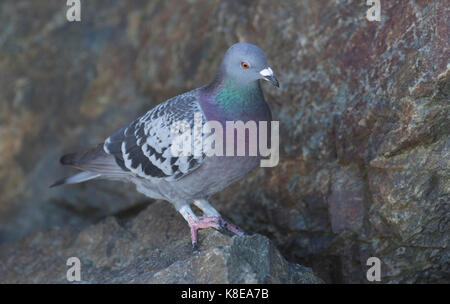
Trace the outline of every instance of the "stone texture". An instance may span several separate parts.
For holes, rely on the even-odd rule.
[[[81,264],[81,283],[262,283],[324,283],[313,274],[310,268],[287,262],[267,237],[259,235],[229,237],[213,230],[203,231],[199,234],[201,246],[195,253],[190,244],[189,230],[180,215],[166,202],[158,201],[151,205],[137,216],[130,219],[109,217],[97,224],[78,231],[74,229],[62,229],[33,233],[17,242],[12,246],[6,244],[0,247],[0,283],[67,283],[66,272],[70,267],[65,264],[70,257],[79,257]]]
[[[211,0],[107,1],[83,2],[82,23],[66,23],[64,2],[52,0],[43,5],[35,2],[6,0],[0,3],[0,200],[0,242],[7,244],[33,231],[70,225],[81,228],[112,214],[136,213],[150,203],[129,186],[110,182],[96,182],[50,190],[46,187],[69,170],[60,167],[56,161],[62,153],[100,142],[113,131],[154,105],[176,94],[202,85],[211,79],[223,53],[229,45],[238,41],[254,42],[265,50],[281,84],[281,90],[263,84],[275,119],[280,120],[280,164],[274,168],[257,169],[250,177],[211,199],[221,212],[245,230],[268,236],[290,261],[309,266],[326,282],[365,282],[366,260],[373,255],[382,260],[382,282],[450,282],[450,206],[450,137],[449,6],[445,0],[381,1],[381,22],[367,22],[365,1],[350,0],[222,1]],[[170,238],[156,234],[162,247]],[[155,235],[148,231],[142,238]]]

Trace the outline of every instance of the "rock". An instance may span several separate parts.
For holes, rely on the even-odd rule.
[[[14,243],[0,247],[0,283],[67,283],[66,272],[70,267],[65,265],[69,257],[78,257],[81,262],[81,283],[310,283],[322,283],[323,281],[314,275],[310,268],[287,262],[267,237],[257,235],[228,237],[212,229],[200,232],[200,248],[196,252],[191,249],[189,230],[185,222],[167,202],[158,201],[147,208],[136,217],[126,220],[109,217],[97,224],[78,231],[74,229],[62,229],[34,233]]]
[[[81,229],[108,216],[145,208],[151,201],[137,194],[132,186],[110,182],[92,182],[77,186],[51,189],[46,188],[56,179],[73,171],[60,167],[57,161],[60,155],[84,146],[95,145],[126,123],[167,98],[211,81],[223,52],[234,42],[245,41],[256,43],[267,53],[270,64],[280,81],[281,89],[263,85],[275,119],[280,121],[280,164],[273,168],[259,168],[251,176],[213,197],[212,204],[246,231],[267,235],[288,261],[310,266],[325,282],[366,283],[367,259],[374,256],[382,261],[382,283],[425,283],[440,282],[449,283],[450,263],[450,172],[449,168],[450,130],[450,81],[447,2],[443,0],[381,1],[381,22],[366,20],[367,5],[361,0],[328,1],[222,1],[216,0],[178,1],[100,1],[83,2],[81,22],[68,23],[65,19],[66,4],[56,0],[43,4],[5,0],[0,3],[0,86],[0,243],[6,244],[32,232],[60,227],[65,231],[68,225]],[[159,246],[164,246],[166,235],[146,233],[162,239]]]

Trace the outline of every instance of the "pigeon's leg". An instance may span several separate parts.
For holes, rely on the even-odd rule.
[[[194,205],[195,205],[200,209],[201,209],[204,214],[205,217],[221,217],[220,213],[206,200],[204,199],[200,199],[198,200],[194,200]]]
[[[219,213],[207,200],[203,199],[198,199],[200,200],[194,200],[194,205],[195,205],[203,211],[204,215],[204,216],[199,219],[204,220],[215,222],[218,224],[221,229],[225,229],[235,234],[240,235],[244,235],[244,232],[243,232],[236,227],[236,226],[225,220],[222,217]]]
[[[220,229],[221,228],[217,221],[212,220],[208,219],[202,218],[199,219],[192,210],[189,205],[185,205],[178,210],[180,213],[188,223],[190,228],[191,232],[192,245],[195,250],[197,246],[197,233],[198,229],[208,228],[211,227],[216,229]]]

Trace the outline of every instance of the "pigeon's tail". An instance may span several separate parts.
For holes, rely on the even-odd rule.
[[[98,177],[102,174],[85,171],[76,174],[70,177],[61,179],[57,181],[49,187],[55,187],[61,185],[68,184],[72,184],[79,183],[93,179]]]
[[[72,184],[87,181],[102,176],[106,178],[122,177],[128,173],[119,166],[120,160],[116,160],[115,156],[106,153],[103,148],[103,144],[97,145],[97,147],[80,152],[67,154],[61,157],[60,162],[63,165],[74,167],[84,171],[70,177],[59,180],[50,186],[51,187],[67,184]]]

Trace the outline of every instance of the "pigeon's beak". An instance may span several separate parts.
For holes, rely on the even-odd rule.
[[[260,73],[262,76],[264,80],[271,82],[274,86],[279,87],[279,83],[272,70],[270,67],[269,67],[260,71]]]

